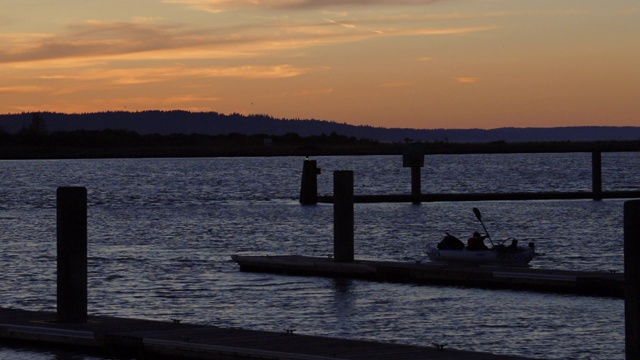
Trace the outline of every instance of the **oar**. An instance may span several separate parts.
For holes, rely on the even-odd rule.
[[[480,212],[479,209],[474,207],[473,210],[474,213],[476,217],[480,222],[486,234],[488,239],[489,239],[492,246],[493,247],[494,245],[490,236],[482,220],[482,217]]]

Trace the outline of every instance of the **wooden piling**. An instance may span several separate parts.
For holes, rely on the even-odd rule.
[[[424,165],[424,147],[422,143],[410,143],[403,146],[403,167],[407,167],[411,168],[411,202],[414,204],[420,204],[422,196],[421,191],[421,169]]]
[[[354,262],[354,190],[353,171],[334,171],[334,260],[337,262]]]
[[[300,196],[300,200],[299,200],[302,205],[316,205],[318,201],[317,190],[317,175],[320,173],[320,169],[317,168],[317,162],[314,160],[309,160],[307,157],[303,163],[303,170],[301,184]]]
[[[412,201],[413,204],[417,205],[421,203],[421,167],[416,165],[411,167],[412,175],[411,187]]]
[[[593,200],[602,200],[602,195],[601,197],[602,189],[602,176],[601,155],[601,151],[592,151],[592,184]]]
[[[640,200],[631,200],[624,203],[624,258],[625,290],[625,347],[626,359],[640,359]]]
[[[83,323],[87,321],[87,190],[83,187],[59,187],[57,191],[57,313],[58,321],[64,323]]]

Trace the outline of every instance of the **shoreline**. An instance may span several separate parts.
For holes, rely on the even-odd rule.
[[[106,139],[91,137],[81,140],[83,134],[77,134],[62,142],[45,137],[23,141],[2,139],[0,147],[0,160],[88,159],[123,158],[190,158],[223,157],[337,156],[396,155],[402,155],[405,147],[408,143],[384,143],[346,138],[330,142],[320,141],[315,138],[299,138],[295,141],[284,141],[276,138],[268,142],[261,138],[257,139],[251,136],[233,135],[212,137],[193,135],[176,139],[164,137],[150,139],[136,135],[129,139]],[[640,141],[599,141],[597,142],[552,142],[518,143],[497,142],[487,143],[420,143],[425,155],[498,154],[531,153],[607,152],[640,152]]]

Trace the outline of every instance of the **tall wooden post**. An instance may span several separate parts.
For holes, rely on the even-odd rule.
[[[624,262],[625,288],[625,347],[626,359],[640,359],[640,200],[631,200],[624,203]]]
[[[412,203],[417,205],[421,203],[421,166],[411,166],[412,175],[411,188],[411,193]]]
[[[68,323],[83,323],[87,321],[87,190],[83,187],[59,187],[57,191],[57,316],[59,322]]]
[[[334,261],[339,262],[354,262],[354,190],[353,171],[334,171]]]
[[[320,174],[320,169],[317,168],[317,162],[314,160],[310,160],[306,158],[303,164],[303,170],[301,183],[300,196],[299,202],[303,205],[317,205],[317,175]]]
[[[422,195],[421,190],[421,169],[424,165],[424,148],[422,143],[412,143],[403,145],[403,167],[411,167],[411,199],[413,204],[420,204]]]
[[[602,180],[601,157],[601,151],[592,151],[592,191],[594,195],[593,200],[602,200]]]

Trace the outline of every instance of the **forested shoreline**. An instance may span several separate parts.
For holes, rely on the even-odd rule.
[[[58,159],[81,158],[140,158],[163,157],[221,157],[244,156],[310,156],[333,155],[400,155],[409,141],[393,143],[389,143],[346,136],[335,133],[304,137],[292,132],[281,136],[265,135],[247,135],[235,133],[225,135],[179,134],[164,135],[154,134],[142,135],[131,131],[117,130],[50,132],[40,128],[36,124],[13,134],[0,131],[0,159]],[[510,143],[503,141],[484,143],[421,142],[425,154],[500,153],[580,152],[603,151],[640,151],[640,141],[556,142],[546,142]]]

